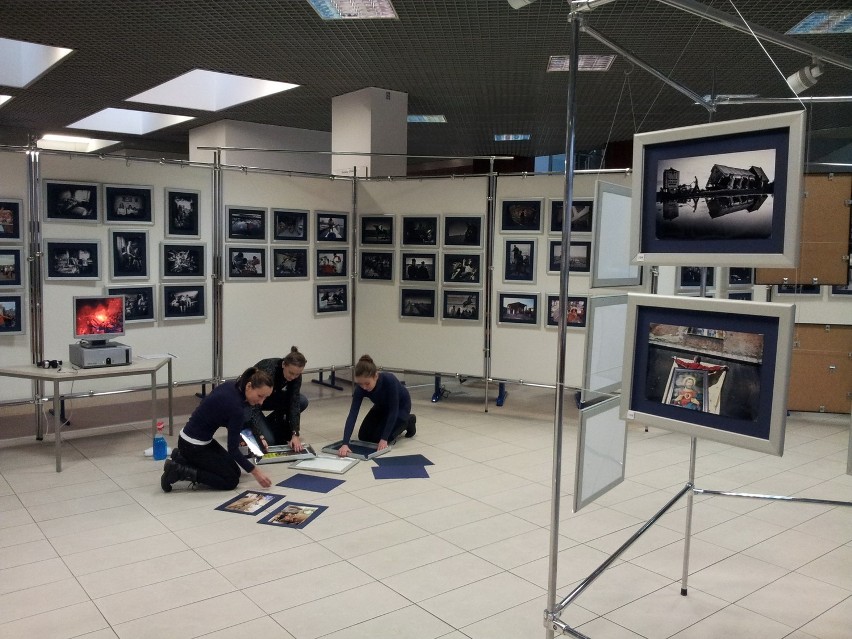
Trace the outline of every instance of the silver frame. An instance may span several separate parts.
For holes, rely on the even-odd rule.
[[[0,291],[0,298],[5,297],[14,297],[18,298],[19,307],[17,310],[17,315],[19,319],[20,329],[21,330],[7,331],[0,332],[0,339],[6,336],[14,336],[26,334],[26,310],[27,308],[25,292],[23,291]]]
[[[153,226],[155,222],[154,189],[154,185],[117,184],[111,183],[106,183],[102,185],[103,208],[103,220],[105,224],[130,225],[140,225]],[[148,203],[150,210],[150,220],[141,221],[139,220],[118,220],[109,218],[108,201],[107,197],[108,193],[108,189],[133,189],[147,192],[148,196]]]
[[[545,229],[545,215],[546,217],[545,204],[546,200],[542,197],[527,197],[519,196],[517,197],[504,197],[500,199],[496,212],[497,231],[498,235],[503,235],[507,234],[512,235],[516,234],[525,235],[540,235]],[[539,206],[539,223],[537,229],[507,229],[503,228],[503,207],[506,202],[538,202]]]
[[[526,327],[532,327],[539,328],[541,323],[541,292],[497,291],[497,301],[496,324],[503,326]],[[535,298],[536,318],[535,322],[519,322],[505,321],[501,319],[502,315],[502,307],[501,303],[503,296],[508,296],[522,298],[524,297]]]
[[[151,291],[152,317],[144,319],[128,319],[125,310],[125,325],[129,324],[156,323],[159,316],[158,314],[159,308],[157,297],[159,292],[156,284],[144,284],[146,285],[110,286],[108,285],[103,288],[106,295],[125,295],[121,293],[114,292],[115,289],[150,289]]]
[[[147,281],[150,277],[151,267],[151,255],[148,230],[141,229],[121,228],[111,228],[109,231],[109,278],[112,281],[141,280]],[[144,274],[138,275],[116,275],[115,250],[115,233],[140,233],[144,235],[145,249],[145,270]]]
[[[590,288],[637,286],[641,284],[642,267],[631,263],[630,249],[631,243],[631,200],[625,219],[612,219],[605,209],[605,195],[613,195],[626,197],[632,200],[632,188],[597,180],[596,184],[595,197],[596,210],[593,215],[592,248],[590,279]],[[599,274],[603,264],[611,265],[615,259],[624,260],[627,273],[622,277],[604,277]],[[613,246],[613,232],[623,232],[617,246]],[[635,275],[630,275],[630,269],[635,269]]]
[[[269,209],[265,207],[246,206],[236,205],[229,205],[225,207],[225,241],[233,244],[242,243],[251,243],[260,244],[267,243],[270,233],[270,222]],[[234,237],[231,233],[231,220],[230,218],[232,211],[239,211],[258,212],[263,215],[263,223],[264,231],[263,238],[254,238]]]
[[[295,246],[287,246],[276,244],[271,245],[269,269],[270,279],[273,281],[304,281],[310,279],[310,251],[309,247],[305,245]],[[305,259],[305,275],[293,276],[276,276],[275,271],[275,255],[277,251],[300,251],[304,253]]]
[[[189,240],[201,238],[201,217],[200,213],[201,203],[201,191],[194,189],[186,189],[178,187],[164,187],[164,237],[170,239],[180,239],[184,238]],[[169,198],[172,193],[190,193],[196,195],[197,206],[197,210],[195,211],[197,232],[194,234],[177,234],[169,233],[170,227],[170,205]]]
[[[41,194],[43,199],[44,222],[54,223],[81,224],[99,224],[101,220],[101,216],[103,205],[103,191],[100,183],[80,180],[50,179],[44,178],[42,182]],[[49,186],[54,184],[93,187],[96,197],[95,214],[93,218],[89,219],[77,219],[71,218],[51,217],[48,207],[51,202],[48,196],[48,190]]]
[[[206,280],[207,275],[207,250],[206,243],[195,241],[181,241],[165,240],[160,243],[160,260],[159,264],[160,270],[160,279],[168,281],[197,281]],[[181,273],[175,274],[167,273],[166,268],[166,246],[185,246],[200,247],[202,251],[202,267],[200,275],[189,275]]]
[[[601,397],[602,395],[619,391],[622,386],[624,352],[620,355],[619,360],[622,364],[622,374],[618,375],[617,381],[600,387],[592,388],[591,378],[594,372],[592,368],[595,354],[595,339],[601,334],[604,340],[611,340],[613,332],[609,327],[599,326],[595,319],[595,315],[600,307],[619,305],[627,306],[628,300],[627,294],[615,295],[590,296],[587,311],[587,329],[581,393],[580,399],[582,403]],[[620,333],[626,335],[626,329]],[[606,332],[601,332],[606,328]]]
[[[101,240],[68,238],[51,238],[44,240],[45,278],[46,281],[98,281],[102,279],[103,271],[102,267],[103,263],[103,253]],[[93,276],[72,276],[66,277],[49,275],[51,270],[50,266],[47,262],[50,258],[50,251],[51,245],[56,243],[69,244],[77,243],[82,244],[94,244],[97,248],[97,273]]]
[[[442,216],[439,224],[442,247],[446,250],[470,251],[475,253],[474,249],[482,250],[485,231],[485,224],[483,215],[471,214],[468,215],[459,213],[457,214],[450,214]],[[479,220],[479,242],[476,244],[450,244],[446,243],[447,225],[448,221],[456,219],[463,219],[466,218],[475,218]]]
[[[160,321],[185,321],[202,320],[207,318],[208,296],[206,283],[198,283],[194,281],[186,282],[169,282],[163,283],[160,287],[160,295],[162,295],[160,307]],[[181,316],[166,316],[167,301],[165,297],[169,287],[180,287],[185,286],[191,288],[199,288],[203,291],[204,301],[203,313],[201,315]]]
[[[575,513],[624,481],[627,441],[627,423],[619,417],[620,399],[615,396],[579,411],[579,421],[577,443],[575,471],[575,485],[573,507]],[[597,417],[606,412],[613,412],[615,417],[621,421],[621,429],[623,433],[623,440],[621,449],[620,474],[608,482],[590,495],[583,497],[584,479],[584,466],[587,455],[587,445],[588,433],[592,430],[590,422],[591,418]],[[602,464],[594,464],[595,470],[602,468]]]
[[[18,209],[17,214],[17,236],[4,237],[0,236],[0,244],[18,243],[19,244],[24,241],[24,207],[23,200],[18,198],[6,197],[0,197],[0,204],[7,203],[17,205]]]
[[[270,268],[268,247],[255,244],[241,245],[243,244],[226,244],[224,257],[225,261],[225,281],[232,282],[265,282],[269,280],[269,274]],[[263,273],[258,276],[243,276],[233,275],[230,268],[232,251],[238,251],[257,252],[262,255],[261,262]]]
[[[0,252],[13,252],[17,254],[17,257],[15,261],[18,269],[18,277],[19,283],[15,284],[7,284],[0,280],[0,292],[7,291],[11,291],[25,287],[24,272],[26,267],[24,259],[23,246],[7,245],[3,245],[0,245]]]

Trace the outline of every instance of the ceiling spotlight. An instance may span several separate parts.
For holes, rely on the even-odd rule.
[[[791,90],[797,95],[814,86],[823,72],[822,66],[818,63],[807,66],[790,75],[787,79],[787,83]]]

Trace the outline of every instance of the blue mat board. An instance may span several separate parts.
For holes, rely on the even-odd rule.
[[[345,482],[343,480],[303,474],[296,474],[279,483],[276,485],[293,489],[304,490],[322,493],[327,493]]]
[[[407,465],[396,466],[392,465],[390,466],[376,466],[371,469],[375,479],[393,479],[416,478],[429,478],[428,472],[425,466]]]
[[[375,463],[383,467],[388,466],[420,466],[435,465],[427,458],[419,453],[414,455],[393,456],[391,457],[386,456],[372,459]]]

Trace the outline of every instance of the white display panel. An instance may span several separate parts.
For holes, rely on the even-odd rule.
[[[641,274],[641,267],[630,263],[635,252],[631,249],[630,226],[631,204],[631,189],[624,186],[598,181],[596,185],[596,213],[594,218],[593,247],[594,258],[592,262],[591,287],[633,286],[640,284]]]
[[[625,475],[626,445],[627,423],[619,417],[620,398],[615,397],[580,411],[580,422],[578,434],[573,511],[578,511],[622,482]]]
[[[606,393],[616,391],[621,387],[627,313],[627,294],[601,297],[592,297],[589,302],[586,353],[581,394],[581,402],[586,402],[601,397],[600,393]]]

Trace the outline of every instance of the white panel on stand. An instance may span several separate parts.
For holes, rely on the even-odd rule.
[[[619,418],[620,399],[616,397],[599,403],[580,411],[580,422],[578,434],[576,466],[575,471],[574,512],[578,511],[622,482],[625,475],[626,445],[626,422]]]

